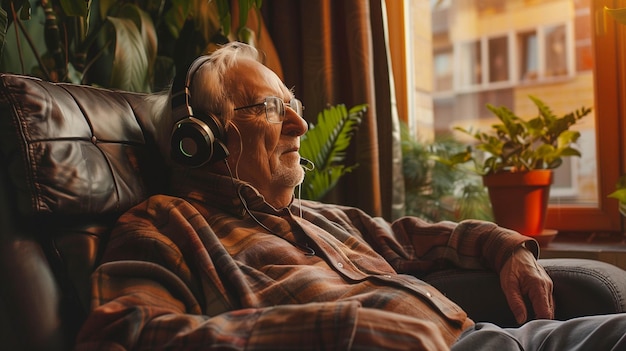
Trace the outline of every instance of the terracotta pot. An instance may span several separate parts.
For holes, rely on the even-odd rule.
[[[500,226],[511,229],[528,236],[537,236],[541,234],[544,228],[550,188],[553,180],[553,170],[533,170],[533,171],[514,173],[499,173],[483,177],[483,183],[487,187],[493,210],[495,222]]]

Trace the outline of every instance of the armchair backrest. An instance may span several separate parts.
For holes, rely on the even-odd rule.
[[[89,280],[102,245],[112,224],[121,213],[164,186],[165,178],[162,160],[154,140],[154,127],[142,94],[115,91],[79,85],[50,83],[34,78],[9,74],[0,74],[0,326],[1,330],[0,349],[52,350],[69,348],[89,306],[90,287]]]

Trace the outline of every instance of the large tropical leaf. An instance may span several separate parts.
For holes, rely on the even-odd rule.
[[[156,57],[156,35],[150,16],[135,5],[128,4],[123,6],[117,14],[118,17],[109,17],[108,19],[115,29],[115,50],[111,80],[111,87],[124,90],[146,92],[150,92],[152,74]]]
[[[348,111],[344,104],[327,107],[318,116],[317,125],[312,125],[309,130],[302,138],[300,151],[302,156],[314,162],[315,168],[306,174],[302,187],[302,197],[307,199],[320,200],[328,191],[332,189],[344,174],[351,171],[357,165],[345,166],[346,151],[354,134],[361,122],[363,113],[367,110],[367,105],[358,105],[353,107]]]
[[[145,49],[142,44],[142,40],[141,33],[132,20],[121,18],[109,17],[108,19],[115,29],[115,47],[112,74],[110,84],[112,88],[131,91],[144,91],[149,90],[148,78],[147,74],[148,70],[148,61]]]
[[[353,170],[358,165],[355,165],[348,167],[341,165],[332,166],[322,170],[315,169],[306,174],[304,182],[302,184],[302,193],[300,194],[302,198],[313,200],[321,200],[337,183],[343,175]]]

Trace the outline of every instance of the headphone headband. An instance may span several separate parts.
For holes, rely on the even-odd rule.
[[[194,75],[203,64],[210,60],[210,56],[201,56],[193,61],[188,68],[185,75],[176,75],[173,81],[171,92],[171,97],[172,115],[176,121],[182,120],[184,118],[193,116],[193,110],[190,103],[191,93],[190,88]]]

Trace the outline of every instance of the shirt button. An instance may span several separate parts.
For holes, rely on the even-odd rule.
[[[339,268],[343,268],[343,264],[340,262],[335,265]]]

